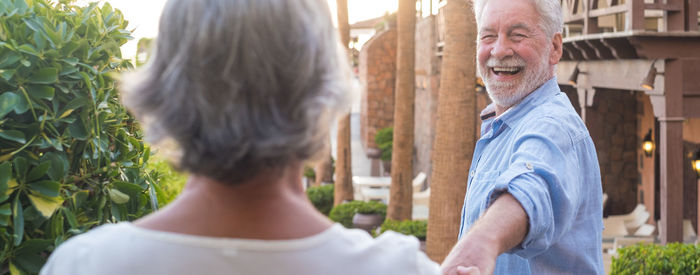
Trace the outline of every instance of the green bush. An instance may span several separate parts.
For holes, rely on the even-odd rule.
[[[329,184],[327,185],[309,187],[306,191],[308,197],[311,202],[318,211],[327,216],[328,216],[333,206],[334,200],[334,185]]]
[[[420,240],[425,240],[427,232],[427,221],[423,220],[411,220],[399,221],[388,219],[381,225],[380,233],[384,233],[385,231],[389,230],[408,235],[414,236]]]
[[[316,177],[316,174],[314,169],[309,166],[304,166],[304,170],[303,173],[304,177],[308,179],[309,181],[314,182]]]
[[[622,248],[618,250],[618,256],[612,259],[611,268],[611,274],[619,274],[623,275],[630,274],[637,274],[641,275],[652,274],[700,274],[700,246],[696,245],[673,243],[665,246],[641,244]]]
[[[106,3],[100,7],[95,3],[82,8],[73,5],[71,0],[1,0],[0,5],[0,259],[2,270],[14,273],[37,273],[54,247],[70,237],[104,223],[133,220],[150,212],[157,207],[156,190],[150,187],[154,182],[152,177],[144,171],[150,152],[143,142],[137,126],[118,101],[113,75],[133,67],[129,61],[121,59],[120,47],[131,38],[122,14]]]
[[[351,201],[335,206],[330,212],[329,217],[332,221],[337,222],[348,228],[352,228],[352,221],[353,217],[356,213],[367,214],[380,214],[383,220],[386,215],[386,211],[387,207],[385,204],[375,201],[366,202],[362,201]]]
[[[160,157],[157,153],[154,153],[149,160],[147,165],[147,169],[152,176],[157,182],[159,184],[154,184],[153,186],[156,191],[159,206],[161,207],[168,204],[176,198],[180,194],[186,183],[187,179],[187,175],[177,171],[164,159]]]
[[[375,135],[375,142],[380,150],[381,154],[380,159],[383,161],[391,161],[392,150],[393,144],[393,127],[387,127],[385,128],[379,129]]]

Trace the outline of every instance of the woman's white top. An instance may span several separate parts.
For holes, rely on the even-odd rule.
[[[205,237],[144,229],[127,222],[104,225],[69,240],[57,248],[41,271],[42,275],[59,274],[130,274],[266,274],[340,275],[361,274],[440,274],[439,266],[419,250],[419,243],[416,238],[388,231],[375,239],[364,231],[356,229],[347,229],[338,223],[315,236],[289,240],[259,240]]]

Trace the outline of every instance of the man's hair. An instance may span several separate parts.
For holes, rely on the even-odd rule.
[[[562,32],[563,26],[562,10],[561,9],[560,0],[527,0],[532,2],[540,16],[540,24],[543,31],[550,37],[557,33]],[[474,0],[474,8],[477,24],[480,24],[483,10],[488,0]]]
[[[157,142],[165,140],[175,141],[180,158],[174,163],[183,170],[225,182],[238,183],[293,163],[310,159],[329,145],[329,127],[338,115],[349,110],[350,72],[346,52],[341,45],[332,23],[329,9],[325,0],[168,0],[161,18],[154,56],[143,70],[129,75],[122,81],[123,101],[142,123],[150,141]]]

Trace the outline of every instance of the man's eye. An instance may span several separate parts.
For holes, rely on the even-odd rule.
[[[485,35],[480,39],[484,40],[491,39],[495,38],[495,35]]]

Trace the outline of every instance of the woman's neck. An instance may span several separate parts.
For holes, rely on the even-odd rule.
[[[311,236],[322,232],[331,225],[330,221],[312,207],[307,198],[301,183],[302,172],[301,165],[290,165],[282,170],[281,176],[262,175],[242,183],[232,184],[224,183],[205,177],[194,175],[189,178],[187,185],[177,199],[161,210],[135,222],[137,226],[149,229],[195,235],[219,237],[259,239],[291,239]]]

